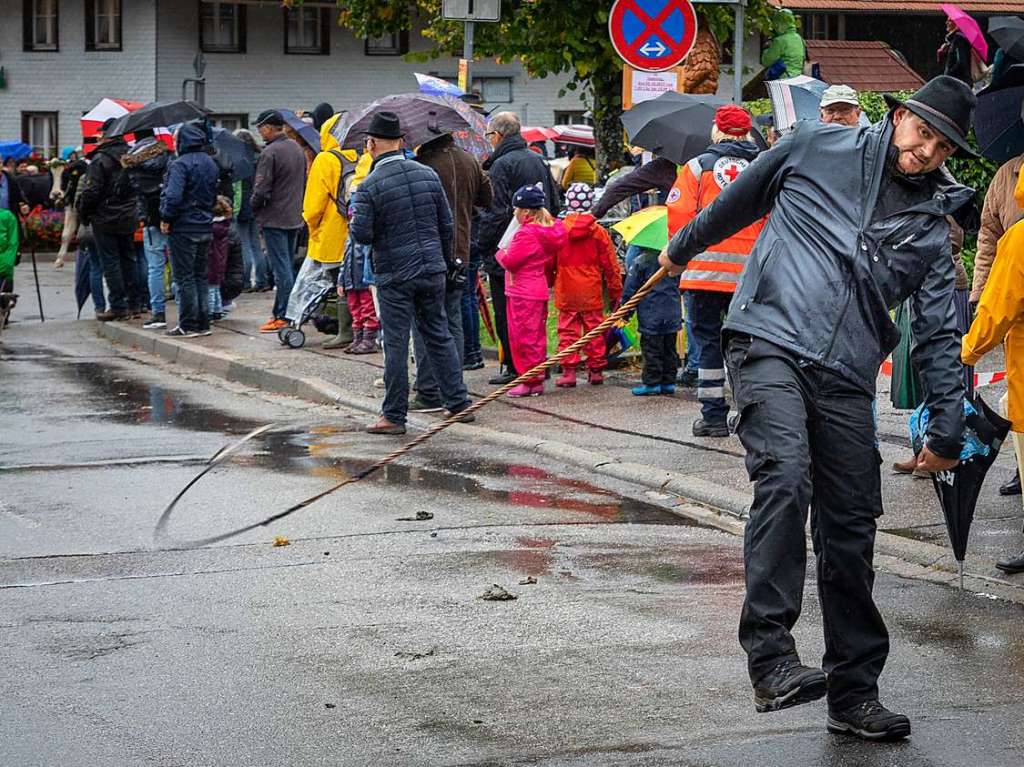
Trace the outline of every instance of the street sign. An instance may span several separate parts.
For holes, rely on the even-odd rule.
[[[609,31],[613,46],[620,57],[628,64],[638,70],[653,72],[671,69],[684,60],[696,42],[697,18],[691,0],[615,0],[609,18]]]
[[[442,11],[442,17],[447,20],[484,22],[498,22],[500,18],[500,0],[443,0]]]

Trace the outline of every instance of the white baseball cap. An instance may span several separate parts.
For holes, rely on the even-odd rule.
[[[820,107],[824,108],[828,106],[841,103],[859,106],[858,95],[856,90],[849,86],[845,85],[832,85],[825,90],[820,101]]]

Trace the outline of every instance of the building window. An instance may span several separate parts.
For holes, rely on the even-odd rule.
[[[200,47],[203,52],[226,53],[244,53],[246,49],[246,9],[244,4],[225,2],[208,2],[200,0]]]
[[[33,154],[48,158],[55,156],[58,150],[58,112],[22,112],[22,141],[32,146]]]
[[[240,113],[242,114],[235,113],[231,114],[212,114],[208,116],[208,119],[213,126],[232,132],[239,129],[248,129],[249,123],[248,114]]]
[[[58,0],[23,0],[23,51],[58,51]]]
[[[120,0],[85,0],[85,23],[86,40],[85,47],[87,51],[118,51],[122,49],[122,17]]]
[[[285,53],[292,54],[323,55],[329,54],[330,29],[330,9],[297,7],[285,9]]]
[[[845,39],[845,17],[841,14],[819,13],[801,14],[805,39],[826,40],[838,40]]]
[[[408,31],[401,31],[379,37],[372,37],[365,40],[364,54],[368,56],[396,56],[408,53],[409,47]]]
[[[473,77],[471,91],[479,94],[484,103],[509,103],[513,102],[512,77]]]
[[[556,110],[554,113],[554,125],[592,125],[593,121],[589,112],[582,110]]]

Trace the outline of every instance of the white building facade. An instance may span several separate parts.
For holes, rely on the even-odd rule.
[[[210,2],[203,0],[0,0],[0,141],[24,140],[46,157],[58,153],[61,146],[81,145],[79,118],[103,97],[143,101],[179,99],[184,79],[194,77],[193,60],[200,51],[205,59],[205,102],[223,127],[246,127],[264,108],[310,109],[326,100],[337,110],[347,110],[380,96],[416,90],[415,70],[454,79],[459,61],[445,57],[416,64],[405,60],[404,53],[428,50],[431,43],[414,33],[364,41],[337,25],[338,11],[333,3],[306,2],[301,9],[284,10],[278,1]],[[580,122],[586,108],[575,91],[558,98],[568,76],[531,79],[519,65],[480,60],[473,65],[474,89],[481,91],[487,107],[516,111],[526,125]]]

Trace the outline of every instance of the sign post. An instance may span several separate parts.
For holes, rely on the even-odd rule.
[[[443,0],[442,11],[442,17],[447,20],[464,21],[464,44],[463,57],[459,62],[458,85],[463,91],[469,94],[472,83],[471,74],[471,66],[473,58],[473,41],[476,22],[498,22],[500,18],[500,0]]]
[[[640,71],[653,72],[665,71],[679,65],[689,54],[696,40],[697,26],[697,17],[691,0],[615,0],[609,16],[609,32],[613,46],[618,54],[628,65]]]

